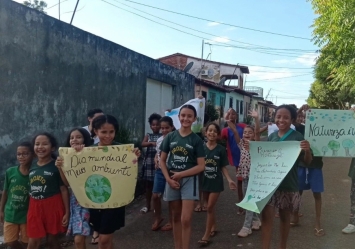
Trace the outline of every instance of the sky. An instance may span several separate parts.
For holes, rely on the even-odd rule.
[[[285,104],[295,104],[299,107],[306,102],[313,79],[313,72],[312,68],[315,62],[317,46],[312,43],[312,30],[311,26],[316,16],[309,1],[303,0],[294,1],[278,0],[228,0],[210,1],[170,0],[80,0],[73,22],[74,26],[155,59],[178,52],[200,58],[204,46],[204,59],[210,54],[209,59],[225,63],[245,65],[249,67],[250,73],[246,78],[246,86],[256,86],[264,88],[264,97],[278,105]],[[59,0],[45,0],[48,5],[46,10],[47,14],[55,18],[59,18],[65,22],[70,23],[77,0],[61,0],[60,9],[58,4]],[[190,17],[159,10],[159,8],[191,16]],[[197,17],[205,20],[196,19],[191,17]],[[270,33],[260,32],[255,30],[265,31]],[[276,33],[283,35],[269,34]]]

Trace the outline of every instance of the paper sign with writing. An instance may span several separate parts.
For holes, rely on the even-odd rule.
[[[307,111],[305,128],[305,139],[309,141],[314,155],[316,156],[331,157],[355,157],[355,115],[354,111],[348,110],[333,110],[311,109]]]
[[[63,171],[77,200],[81,206],[94,209],[104,209],[115,208],[127,205],[134,199],[135,190],[138,172],[137,159],[133,151],[133,144],[123,145],[91,147],[84,148],[80,153],[71,148],[59,148],[59,154],[64,160]]]
[[[190,105],[194,106],[197,112],[197,120],[193,123],[192,127],[192,131],[196,133],[200,132],[203,127],[204,120],[205,106],[205,100],[204,98],[202,99],[197,98],[190,100],[183,105]],[[179,130],[181,126],[178,115],[180,110],[182,106],[181,107],[174,109],[169,112],[165,112],[165,115],[171,117],[173,120],[174,127]]]
[[[246,194],[243,200],[237,205],[243,208],[257,213],[261,212],[285,177],[293,166],[298,157],[301,150],[299,141],[286,141],[282,142],[250,142],[250,148],[251,164],[249,180]]]

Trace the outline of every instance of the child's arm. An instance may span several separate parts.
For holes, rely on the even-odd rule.
[[[174,180],[178,181],[182,178],[192,176],[197,175],[202,172],[204,171],[205,167],[205,157],[201,157],[197,158],[197,165],[187,170],[186,170],[179,172],[174,172],[174,174],[171,178]]]
[[[142,143],[142,147],[147,147],[156,146],[156,143],[152,142],[148,142],[149,137],[148,136],[147,134],[144,138],[143,142]]]
[[[0,208],[0,222],[3,223],[4,223],[4,213],[5,205],[7,201],[8,197],[7,192],[6,190],[3,190],[1,199]]]
[[[159,167],[158,157],[158,153],[156,153],[154,158],[155,168],[156,169],[160,168]]]
[[[260,121],[259,117],[258,112],[254,110],[255,111],[250,111],[249,114],[253,119],[254,117],[255,122],[255,126],[254,130],[255,136],[255,141],[260,141]]]
[[[228,120],[227,123],[229,128],[230,128],[234,135],[234,138],[237,144],[241,143],[240,142],[240,137],[235,125],[235,124]]]
[[[62,169],[63,163],[64,162],[62,158],[61,157],[57,157],[55,164],[59,170],[60,176],[62,180],[65,185],[65,186],[69,186],[69,184],[64,173]]]
[[[226,166],[222,167],[222,172],[223,174],[226,178],[229,184],[230,189],[232,190],[236,190],[237,189],[237,185],[236,184],[231,178],[226,167],[224,167]]]
[[[301,148],[304,152],[305,153],[303,158],[303,162],[307,165],[308,165],[312,162],[313,158],[312,153],[311,151],[309,142],[307,140],[303,140],[302,142],[301,140],[300,146]]]
[[[60,185],[60,189],[63,202],[65,208],[65,212],[64,216],[62,220],[62,226],[65,226],[65,228],[68,224],[70,212],[69,201],[69,195],[68,188],[64,185],[62,185],[61,187]]]

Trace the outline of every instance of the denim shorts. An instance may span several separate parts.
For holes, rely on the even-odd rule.
[[[166,180],[161,170],[162,169],[156,169],[155,173],[153,189],[153,193],[156,194],[163,194],[165,189],[166,181]]]
[[[164,195],[164,200],[166,201],[187,200],[199,200],[199,177],[200,176],[196,175],[194,176],[186,177],[181,179],[179,183],[180,183],[180,187],[179,189],[175,189],[171,188],[169,184],[166,184]]]

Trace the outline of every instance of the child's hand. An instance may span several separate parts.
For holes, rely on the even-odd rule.
[[[245,150],[249,151],[250,149],[250,141],[243,139],[243,146]]]
[[[257,111],[255,110],[251,110],[253,111],[249,111],[249,116],[250,116],[255,119],[259,118],[259,115]]]
[[[300,142],[300,148],[305,151],[310,151],[310,145],[308,141],[306,140],[304,140]]]
[[[175,189],[179,189],[180,188],[180,184],[176,181],[172,179],[170,179],[168,180],[168,184],[169,184],[171,188]]]
[[[232,122],[229,120],[227,120],[227,122],[228,126],[231,130],[236,131],[236,125]]]
[[[86,145],[83,144],[79,145],[74,145],[70,146],[74,149],[75,149],[76,152],[78,152],[82,151],[85,146]]]
[[[65,214],[63,217],[62,221],[62,225],[63,227],[67,227],[68,225],[69,218],[69,214]]]
[[[171,179],[176,181],[179,182],[181,180],[182,176],[181,174],[183,173],[179,172],[174,172],[172,171],[170,172],[174,174],[171,176]]]
[[[230,182],[229,180],[229,188],[232,190],[236,190],[237,188],[237,186],[235,182],[231,180]]]
[[[58,167],[60,169],[63,167],[64,161],[61,157],[57,157],[56,161],[55,162],[56,167]]]
[[[4,212],[0,212],[0,223],[4,223]]]
[[[134,148],[133,151],[133,152],[137,157],[138,159],[141,155],[141,151],[137,148]]]
[[[230,108],[226,113],[224,118],[226,122],[227,121],[230,119]]]
[[[156,147],[156,142],[150,142],[150,144],[152,147]]]

